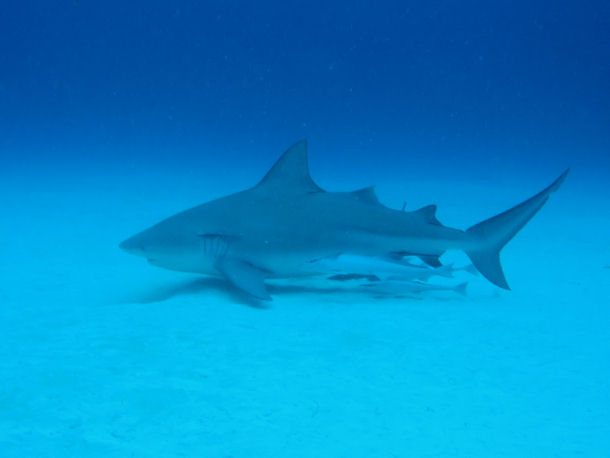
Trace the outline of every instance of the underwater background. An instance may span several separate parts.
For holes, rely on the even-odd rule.
[[[610,3],[599,1],[344,1],[148,1],[26,0],[2,4],[0,19],[0,456],[7,456],[219,456],[424,456],[605,456],[610,448],[610,76]],[[434,202],[442,224],[464,229],[535,194],[570,166],[572,171],[561,189],[503,252],[503,266],[513,291],[500,291],[483,278],[463,273],[457,280],[468,281],[467,297],[448,291],[380,297],[356,291],[271,284],[272,304],[256,308],[220,280],[161,270],[118,250],[121,240],[181,210],[256,184],[285,149],[301,138],[308,139],[311,175],[325,190],[342,191],[375,184],[381,202],[391,207],[412,210]],[[448,253],[443,262],[469,263],[461,253]]]

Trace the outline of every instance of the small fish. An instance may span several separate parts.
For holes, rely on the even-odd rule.
[[[311,261],[302,266],[302,271],[314,274],[325,275],[334,274],[336,280],[348,279],[359,276],[375,276],[382,280],[394,279],[399,280],[420,280],[424,281],[436,276],[451,278],[457,270],[451,264],[434,268],[428,266],[408,264],[386,257],[370,257],[346,254],[340,254]]]
[[[456,285],[442,285],[427,283],[416,281],[381,281],[383,282],[365,283],[360,286],[377,292],[392,293],[407,293],[418,294],[430,292],[446,291],[453,292],[462,296],[466,296],[468,282],[463,282]]]
[[[340,281],[361,280],[365,280],[371,282],[377,282],[382,280],[375,275],[355,274],[336,274],[328,277],[329,280]]]

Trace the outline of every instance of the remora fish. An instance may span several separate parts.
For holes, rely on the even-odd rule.
[[[374,276],[381,280],[427,280],[432,277],[437,276],[448,278],[452,278],[455,271],[459,270],[448,264],[440,267],[419,266],[405,262],[398,261],[386,258],[376,258],[346,254],[315,260],[302,267],[304,273],[309,271],[313,274],[332,274],[361,276],[365,278],[368,276]]]
[[[440,265],[437,258],[448,249],[464,250],[474,265],[489,281],[502,288],[509,289],[500,262],[500,250],[540,209],[563,182],[569,170],[560,175],[552,184],[534,196],[509,210],[475,225],[465,231],[444,226],[435,218],[436,206],[432,205],[410,212],[388,208],[378,201],[373,186],[350,192],[325,192],[311,179],[308,168],[306,141],[300,141],[286,151],[258,184],[250,189],[208,202],[170,217],[122,242],[119,247],[128,252],[148,259],[151,264],[173,270],[223,276],[238,288],[260,299],[271,300],[264,282],[265,278],[283,278],[303,275],[303,266],[313,260],[340,254],[350,254],[375,257],[412,255],[420,257],[431,265]]]
[[[425,283],[418,281],[382,281],[365,283],[358,285],[362,288],[385,295],[392,293],[393,294],[405,294],[409,293],[414,294],[418,294],[432,292],[440,292],[444,291],[453,292],[462,296],[467,296],[467,282],[463,282],[456,285],[444,285]]]

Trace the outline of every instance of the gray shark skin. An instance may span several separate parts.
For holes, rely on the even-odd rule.
[[[150,264],[172,270],[222,276],[238,288],[259,299],[271,300],[263,281],[268,278],[285,278],[312,274],[303,270],[304,266],[319,259],[345,254],[379,258],[386,257],[418,256],[432,266],[439,266],[438,257],[447,250],[464,250],[474,265],[489,281],[502,288],[509,289],[500,262],[500,250],[545,204],[550,194],[559,188],[569,171],[565,171],[548,187],[524,202],[465,231],[444,226],[435,217],[436,206],[431,205],[412,212],[390,209],[379,202],[372,187],[350,192],[326,192],[317,185],[309,175],[306,142],[300,141],[287,150],[258,184],[250,189],[208,202],[172,216],[122,242],[120,248],[132,254],[147,258]]]

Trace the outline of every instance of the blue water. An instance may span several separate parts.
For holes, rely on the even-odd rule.
[[[601,1],[457,2],[305,2],[24,0],[0,8],[0,456],[463,456],[605,456],[609,446],[610,224],[610,4]],[[443,292],[395,297],[305,287],[297,282],[270,285],[272,306],[260,309],[221,281],[157,269],[118,250],[119,241],[182,209],[255,185],[284,150],[302,137],[309,141],[311,175],[325,190],[340,191],[376,184],[381,202],[394,208],[439,204],[438,219],[451,227],[466,228],[535,194],[568,167],[573,169],[564,186],[503,252],[502,261],[513,292],[500,291],[480,277],[469,277],[468,297]],[[465,265],[465,256],[450,252],[443,261]]]

